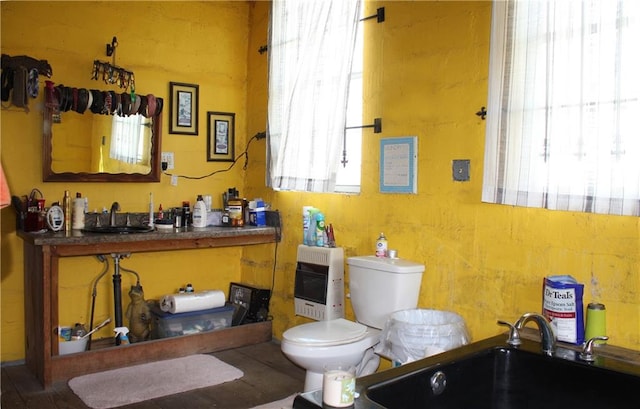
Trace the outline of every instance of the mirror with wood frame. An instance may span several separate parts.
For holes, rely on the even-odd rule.
[[[160,157],[162,113],[148,118],[139,114],[126,116],[94,114],[87,110],[83,115],[72,111],[61,113],[45,104],[44,112],[43,151],[43,182],[62,181],[91,182],[159,182],[161,172]]]

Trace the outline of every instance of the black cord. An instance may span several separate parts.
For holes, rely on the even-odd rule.
[[[270,303],[275,291],[275,281],[277,261],[278,247],[278,239],[280,236],[280,227],[275,227],[276,231],[276,237],[274,249],[274,259],[272,273],[272,280],[271,291],[268,303],[269,307],[269,310],[271,310],[271,306]],[[269,314],[268,320],[273,320],[273,316]]]
[[[258,140],[266,138],[266,132],[260,132],[255,135],[251,137],[247,143],[245,150],[236,157],[232,163],[228,168],[214,171],[206,175],[198,176],[193,176],[179,175],[168,173],[163,171],[163,174],[173,177],[173,176],[186,179],[194,180],[198,180],[210,177],[219,173],[227,172],[233,168],[241,157],[245,156],[245,160],[243,170],[247,170],[249,158],[248,152],[249,146],[253,140]]]

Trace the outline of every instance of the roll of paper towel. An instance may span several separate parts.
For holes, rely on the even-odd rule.
[[[225,305],[225,295],[223,291],[219,290],[209,290],[200,292],[190,293],[165,295],[160,301],[160,307],[162,311],[173,313],[180,313],[211,309],[221,307]]]

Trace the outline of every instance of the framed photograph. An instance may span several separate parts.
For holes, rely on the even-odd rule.
[[[235,113],[217,112],[207,112],[207,128],[208,132],[207,147],[207,161],[226,161],[233,162],[235,159]]]
[[[170,120],[169,133],[173,134],[198,135],[198,96],[199,86],[195,84],[188,84],[184,83],[170,82]]]

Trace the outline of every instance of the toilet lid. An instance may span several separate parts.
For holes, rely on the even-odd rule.
[[[366,334],[368,328],[364,325],[341,318],[332,320],[320,321],[301,325],[291,328],[284,332],[283,338],[292,342],[316,346],[326,346],[335,345],[353,342],[362,339]]]

